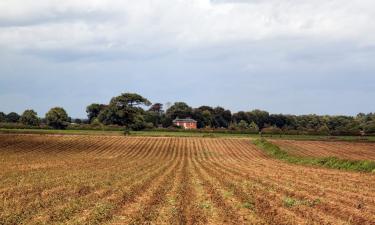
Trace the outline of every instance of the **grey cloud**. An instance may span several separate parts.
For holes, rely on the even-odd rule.
[[[139,92],[153,101],[185,101],[194,106],[205,104],[226,106],[234,111],[261,108],[277,113],[337,113],[354,114],[360,111],[375,111],[374,104],[368,104],[375,96],[375,49],[374,32],[371,26],[373,19],[372,1],[353,2],[348,0],[312,1],[271,0],[267,1],[210,1],[206,0],[178,1],[161,0],[157,1],[98,1],[87,11],[87,2],[69,0],[59,3],[46,0],[38,5],[41,9],[31,4],[22,8],[21,1],[9,1],[9,7],[18,13],[6,14],[8,10],[3,10],[0,16],[0,111],[20,111],[26,107],[33,107],[42,115],[51,107],[57,104],[65,107],[72,116],[85,117],[84,107],[93,102],[106,102],[113,96],[125,91]],[[255,4],[225,4],[250,2]],[[66,7],[59,6],[66,3]]]

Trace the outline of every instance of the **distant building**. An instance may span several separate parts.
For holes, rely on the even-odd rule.
[[[189,118],[183,119],[175,118],[177,119],[173,120],[173,124],[177,126],[183,127],[185,129],[197,129],[197,121],[193,119]]]

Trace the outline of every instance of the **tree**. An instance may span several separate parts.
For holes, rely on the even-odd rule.
[[[101,111],[103,111],[107,106],[108,105],[94,103],[92,104],[88,106],[87,106],[86,110],[89,121],[90,124],[94,119],[98,117]]]
[[[147,99],[138,94],[134,93],[124,93],[119,96],[112,98],[111,102],[110,103],[111,105],[116,104],[116,106],[120,108],[129,107],[138,107],[143,105],[148,106],[152,105],[151,104],[151,102]]]
[[[163,112],[163,104],[159,103],[154,103],[145,114],[145,121],[149,123],[152,123],[154,127],[157,127],[162,124],[163,116],[164,116]]]
[[[232,120],[232,114],[230,110],[225,110],[225,109],[221,107],[217,107],[213,109],[213,126],[216,128],[228,128]]]
[[[268,119],[268,123],[270,123],[270,124],[278,127],[281,128],[285,126],[288,126],[289,125],[287,119],[288,119],[285,115],[281,114],[271,114]]]
[[[141,114],[137,114],[136,116],[135,114],[134,120],[128,127],[132,130],[137,131],[142,130],[146,128],[152,128],[154,123],[146,122],[143,115]]]
[[[193,115],[193,109],[185,103],[183,102],[176,102],[166,111],[167,117],[168,117],[173,120],[174,119],[179,118],[183,118],[192,117]]]
[[[246,115],[248,114],[243,111],[239,111],[239,112],[233,114],[233,115],[232,119],[234,123],[238,123],[242,120],[247,121],[245,122],[250,122],[248,116]]]
[[[68,115],[64,109],[60,107],[56,107],[51,109],[50,109],[45,116],[46,118],[47,125],[48,125],[56,129],[65,129],[68,125],[69,118]]]
[[[206,110],[202,111],[202,118],[204,126],[205,127],[212,127],[213,125],[213,119],[212,112],[209,110]]]
[[[211,108],[213,107],[207,106],[200,106],[199,108],[195,108],[192,113],[192,118],[196,119],[198,128],[210,127],[215,128],[228,128],[232,120],[232,116],[231,111],[225,109],[221,107]]]
[[[78,124],[82,124],[83,123],[82,119],[77,118],[73,120],[74,122],[74,123]]]
[[[355,117],[345,116],[331,116],[327,124],[328,128],[331,130],[333,135],[356,135],[360,133],[360,124],[353,118]]]
[[[200,107],[193,109],[193,113],[192,118],[196,120],[197,122],[197,127],[200,128],[213,127],[213,108],[209,106],[200,106]]]
[[[15,113],[16,112],[12,112],[6,115],[6,122],[13,123],[19,122],[20,117],[19,114]]]
[[[162,122],[161,123],[163,115],[164,114],[157,113],[159,112],[150,111],[146,111],[144,117],[145,121],[149,123],[152,123],[154,127],[158,127]]]
[[[196,120],[197,122],[197,127],[199,128],[212,127],[212,123],[213,119],[212,114],[213,110],[211,107],[207,106],[201,106],[201,107],[193,109],[193,113],[192,118]]]
[[[161,114],[164,112],[163,109],[163,104],[159,103],[156,103],[154,104],[150,107],[148,111],[153,112],[155,112]]]
[[[364,132],[367,134],[373,134],[371,135],[375,134],[375,120],[373,121],[369,121],[369,122],[365,124],[364,128]]]
[[[24,125],[35,126],[39,126],[40,122],[40,120],[37,115],[37,113],[33,110],[25,110],[20,118],[21,123],[26,124]]]
[[[167,114],[163,114],[161,120],[161,125],[164,127],[169,127],[173,126],[173,120],[167,116],[165,115]]]
[[[119,96],[112,98],[109,105],[105,109],[101,111],[98,117],[101,122],[105,124],[114,124],[122,126],[125,126],[130,129],[133,124],[137,123],[137,127],[142,127],[138,124],[143,121],[144,123],[144,117],[143,119],[145,113],[142,106],[147,106],[151,105],[150,101],[138,94],[132,93],[124,93]],[[142,117],[142,119],[139,118]]]
[[[0,112],[0,122],[6,122],[6,114],[2,112]]]
[[[257,109],[250,112],[246,113],[248,118],[248,122],[255,122],[258,126],[260,129],[264,128],[269,119],[269,113],[267,111],[263,111]]]

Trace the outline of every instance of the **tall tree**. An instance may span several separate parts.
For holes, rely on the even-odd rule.
[[[147,99],[138,94],[134,93],[124,93],[119,96],[112,98],[110,105],[115,105],[120,108],[130,107],[149,106],[151,105],[151,102]]]
[[[54,107],[47,112],[45,117],[47,124],[48,125],[56,129],[65,129],[68,125],[69,118],[68,115],[64,109],[60,107]]]
[[[144,111],[142,106],[148,106],[152,103],[147,99],[138,94],[132,93],[124,93],[119,96],[115,97],[111,99],[110,103],[98,116],[99,120],[105,124],[114,124],[122,126],[125,126],[129,128],[135,127],[139,128],[140,127],[145,123],[144,118]]]
[[[33,110],[29,109],[24,111],[20,118],[21,123],[26,124],[24,125],[35,126],[39,126],[40,122],[40,120],[37,115],[37,113]]]

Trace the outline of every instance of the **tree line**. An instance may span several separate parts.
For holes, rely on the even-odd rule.
[[[296,115],[272,114],[263,110],[242,111],[233,113],[229,110],[222,107],[201,106],[196,109],[183,102],[177,102],[165,110],[163,104],[159,103],[152,104],[147,98],[135,93],[124,93],[120,95],[112,98],[107,104],[97,103],[90,104],[86,109],[88,119],[83,120],[77,119],[73,121],[62,107],[55,107],[48,111],[43,119],[39,118],[34,110],[26,110],[21,116],[14,112],[7,114],[0,112],[0,122],[5,123],[20,123],[25,125],[38,127],[43,126],[48,126],[57,129],[64,129],[73,124],[84,124],[93,128],[97,127],[110,126],[122,127],[129,130],[160,129],[178,129],[173,124],[173,120],[177,118],[191,118],[196,120],[198,128],[210,130],[226,130],[253,133],[261,132],[265,133],[306,134],[335,135],[352,135],[375,134],[375,114],[371,113],[367,114],[361,113],[355,116],[343,116],[317,115],[313,114],[309,115]]]

